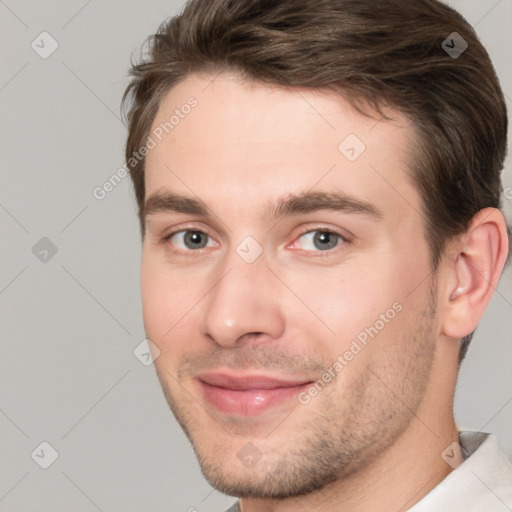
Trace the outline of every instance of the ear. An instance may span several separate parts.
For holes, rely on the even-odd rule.
[[[502,213],[496,208],[487,208],[478,212],[472,220],[468,230],[458,238],[455,259],[450,261],[450,266],[443,299],[446,307],[442,323],[442,333],[451,338],[459,339],[473,332],[477,326],[496,288],[508,256],[509,244],[506,222]]]

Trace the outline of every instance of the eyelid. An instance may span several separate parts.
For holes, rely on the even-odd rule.
[[[215,240],[215,238],[209,231],[209,229],[202,226],[193,225],[187,224],[182,225],[174,226],[168,230],[164,230],[163,234],[158,237],[164,240],[168,240],[174,235],[180,232],[185,231],[195,231],[204,233],[211,238]]]
[[[203,254],[205,250],[211,249],[213,247],[204,247],[196,249],[179,249],[169,243],[172,237],[182,232],[193,231],[199,232],[205,234],[210,240],[214,242],[217,247],[221,244],[208,232],[209,230],[202,227],[187,225],[174,227],[159,237],[159,243],[166,246],[172,252],[178,255],[182,255],[186,254],[189,255],[199,255]]]
[[[295,251],[302,251],[309,254],[310,256],[319,257],[332,255],[339,252],[340,250],[344,250],[343,246],[350,244],[355,236],[347,234],[342,230],[338,228],[335,228],[324,225],[320,225],[316,226],[312,226],[304,229],[294,237],[292,242],[286,247],[289,248],[300,238],[305,235],[315,231],[332,233],[336,235],[340,238],[341,242],[332,249],[320,250],[310,250],[298,248],[290,248]]]
[[[351,241],[357,237],[346,229],[338,227],[328,225],[324,224],[315,225],[315,224],[303,229],[298,236],[298,237],[310,232],[315,231],[322,231],[331,232],[337,234],[342,238],[347,241]]]

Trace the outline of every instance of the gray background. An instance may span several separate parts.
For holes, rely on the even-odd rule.
[[[152,367],[144,365],[132,354],[144,337],[139,296],[140,239],[131,187],[127,177],[100,202],[91,193],[122,166],[125,129],[119,117],[119,100],[126,84],[130,56],[163,19],[179,10],[182,1],[30,1],[0,0],[0,76],[2,181],[0,204],[3,249],[0,277],[0,309],[2,316],[0,422],[0,511],[153,511],[222,510],[234,500],[215,491],[203,480],[189,444],[168,409]],[[495,433],[508,454],[512,457],[512,349],[510,323],[512,312],[512,273],[508,269],[479,328],[461,372],[456,401],[456,417],[461,427]],[[509,109],[512,102],[511,42],[512,0],[454,0],[449,2],[461,11],[474,26],[490,52],[501,79]],[[34,39],[40,52],[51,50],[51,39],[38,35],[46,30],[59,45],[55,53],[44,59],[30,47]],[[46,471],[38,465],[50,461],[51,451],[38,445],[46,440],[60,455]],[[512,187],[510,160],[504,177],[505,187]],[[505,199],[505,208],[510,222],[512,199]],[[48,240],[46,236],[58,251],[53,255]]]

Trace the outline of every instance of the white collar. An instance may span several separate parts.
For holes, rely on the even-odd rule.
[[[465,431],[459,433],[460,444],[467,457],[462,464],[455,469],[428,494],[408,511],[410,512],[510,512],[512,508],[512,465],[499,446],[495,437],[486,433]]]

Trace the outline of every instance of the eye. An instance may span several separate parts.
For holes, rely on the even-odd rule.
[[[312,230],[301,235],[293,245],[293,249],[301,249],[309,251],[327,251],[333,249],[344,242],[346,240],[339,234],[329,230]],[[296,246],[299,241],[299,247]]]
[[[166,240],[178,249],[184,251],[202,249],[206,247],[212,247],[218,245],[205,233],[198,230],[182,230],[171,234],[166,237]]]

